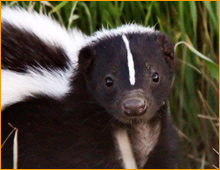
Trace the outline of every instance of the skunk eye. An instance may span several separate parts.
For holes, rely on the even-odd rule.
[[[155,71],[152,75],[152,79],[154,82],[158,82],[159,80],[159,74],[156,72]]]
[[[113,79],[110,77],[106,77],[105,79],[105,83],[107,87],[111,87],[113,84]]]

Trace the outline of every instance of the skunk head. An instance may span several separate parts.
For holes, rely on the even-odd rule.
[[[152,29],[136,25],[127,25],[111,30],[103,30],[98,32],[92,37],[90,39],[86,46],[80,51],[79,58],[79,70],[83,73],[89,93],[95,98],[96,102],[106,109],[109,113],[122,122],[129,122],[132,120],[149,120],[154,117],[159,108],[163,105],[170,91],[174,79],[175,69],[175,60],[174,49],[172,44],[166,35]]]

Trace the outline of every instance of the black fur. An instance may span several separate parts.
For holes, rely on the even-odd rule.
[[[79,57],[79,66],[76,75],[72,77],[71,84],[74,90],[70,92],[68,96],[59,101],[43,96],[39,96],[13,105],[9,107],[2,112],[2,141],[6,138],[12,129],[8,126],[8,122],[19,129],[18,135],[19,149],[18,168],[123,168],[121,162],[117,159],[114,142],[112,134],[113,127],[125,127],[128,131],[140,121],[140,120],[132,119],[130,124],[122,114],[120,104],[125,94],[132,90],[139,89],[143,89],[143,95],[150,104],[149,107],[150,113],[147,113],[139,119],[154,126],[158,121],[161,125],[161,130],[158,143],[152,152],[150,153],[149,160],[143,168],[176,168],[177,149],[176,144],[176,136],[166,111],[166,106],[162,104],[166,100],[172,85],[172,81],[175,73],[175,58],[172,45],[165,35],[157,32],[150,34],[143,34],[137,33],[127,34],[134,59],[137,77],[135,86],[131,86],[128,78],[127,57],[126,59],[127,52],[121,36],[109,37],[99,40],[81,50]],[[32,40],[33,46],[24,47],[13,43],[18,41],[15,34],[15,41],[11,41],[9,37],[5,38],[7,31],[2,31],[2,38],[5,45],[2,46],[4,63],[3,68],[11,67],[10,63],[6,62],[8,56],[5,49],[11,50],[13,54],[17,52],[26,53],[27,56],[19,62],[23,65],[34,65],[35,60],[41,60],[42,53],[49,57],[59,53],[63,54],[58,48],[48,49],[38,54],[35,47],[39,44],[37,39]],[[12,168],[12,137],[2,149],[2,168]],[[53,67],[64,68],[67,61],[65,55],[61,55],[62,61],[60,65],[58,60],[48,59],[52,61],[51,65],[45,65],[46,68]],[[107,88],[104,81],[106,76],[113,76],[115,85],[111,88]],[[157,71],[160,75],[160,84],[154,84],[151,80],[151,73]],[[23,71],[22,66],[13,64],[17,71]],[[23,44],[30,41],[22,36]],[[17,51],[10,49],[16,45]],[[20,54],[17,58],[21,59]]]
[[[155,148],[150,155],[149,159],[144,167],[146,169],[170,169],[177,168],[178,158],[178,152],[177,139],[176,132],[174,129],[171,121],[169,115],[167,115],[167,110],[166,106],[160,108],[159,112],[161,123],[161,133],[157,144]]]
[[[70,62],[64,51],[61,47],[49,45],[45,43],[32,33],[25,30],[12,25],[6,22],[2,22],[1,33],[2,36],[1,41],[2,53],[1,58],[1,69],[7,69],[18,72],[27,73],[27,67],[32,68],[36,71],[36,68],[41,68],[49,70],[54,69],[58,69],[65,70],[68,66],[69,62]]]

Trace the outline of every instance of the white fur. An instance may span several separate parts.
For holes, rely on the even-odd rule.
[[[20,101],[24,100],[26,97],[30,97],[35,95],[35,94],[51,96],[52,97],[58,99],[62,97],[69,92],[70,88],[69,80],[72,75],[72,70],[65,70],[67,71],[59,70],[52,70],[50,71],[42,69],[41,68],[40,73],[35,70],[32,70],[30,68],[28,73],[21,73],[15,72],[8,70],[2,70],[1,73],[1,107],[3,111],[7,105],[8,106],[17,102]]]
[[[66,29],[60,25],[60,24],[53,20],[50,17],[34,12],[31,13],[21,8],[10,8],[6,6],[4,6],[1,10],[1,22],[5,24],[5,22],[31,33],[35,34],[36,36],[46,43],[50,45],[62,47],[74,65],[78,62],[78,54],[79,50],[84,43],[85,43],[85,39],[87,38],[82,32],[76,29],[74,29],[70,32],[66,31]]]
[[[122,38],[125,44],[127,52],[128,70],[129,68],[129,78],[131,85],[134,85],[135,83],[135,73],[134,62],[132,54],[130,50],[129,42],[126,36],[124,35],[123,34]]]
[[[156,122],[158,123],[153,126],[148,124],[148,123],[141,122],[138,124],[134,125],[134,128],[129,129],[128,133],[130,138],[130,142],[136,159],[137,161],[137,167],[142,169],[147,162],[147,161],[151,152],[155,147],[158,141],[161,129],[161,122]]]
[[[118,161],[124,166],[124,168],[135,169],[139,168],[142,169],[147,162],[150,154],[155,147],[158,141],[161,129],[161,122],[159,121],[153,126],[149,124],[146,122],[141,122],[132,126],[132,128],[124,129],[119,128],[113,131],[116,154],[115,156]]]
[[[95,32],[93,36],[90,37],[87,41],[86,45],[88,45],[92,44],[92,43],[97,41],[106,37],[113,37],[121,35],[121,36],[125,34],[134,33],[151,33],[155,32],[155,31],[154,27],[145,27],[140,25],[134,24],[127,24],[123,25],[114,29],[107,29],[103,28],[99,31]]]

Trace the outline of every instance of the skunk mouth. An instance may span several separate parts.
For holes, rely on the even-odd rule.
[[[122,124],[126,124],[129,125],[138,123],[143,122],[144,122],[147,120],[143,117],[145,116],[139,117],[129,117],[129,118],[125,116],[121,115],[123,116],[119,115],[116,115],[118,116],[114,116],[115,120]]]
[[[150,106],[148,109],[143,112],[145,113],[143,113],[139,116],[126,116],[121,108],[119,108],[109,109],[108,112],[111,116],[112,118],[112,122],[114,122],[119,125],[127,125],[129,126],[143,122],[146,123],[150,121],[156,114],[156,111],[152,110],[152,109]]]

